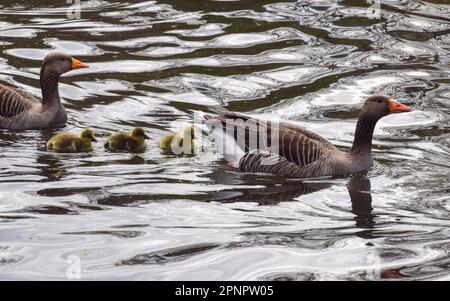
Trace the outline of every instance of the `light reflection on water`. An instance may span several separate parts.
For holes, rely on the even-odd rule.
[[[61,78],[60,91],[70,118],[66,129],[76,132],[87,125],[98,132],[101,139],[113,131],[142,125],[152,138],[148,150],[140,155],[107,153],[99,143],[92,155],[59,155],[46,152],[43,143],[58,130],[18,132],[0,131],[0,279],[65,279],[70,254],[80,256],[83,279],[227,279],[231,280],[402,279],[448,279],[449,229],[449,96],[450,18],[450,6],[438,1],[391,1],[383,7],[382,20],[368,18],[358,1],[285,3],[230,1],[154,1],[142,2],[82,1],[82,20],[67,20],[65,8],[46,1],[3,1],[0,7],[0,82],[14,85],[40,97],[38,76],[41,58],[50,50],[64,51],[90,64],[91,68],[71,73]],[[341,148],[351,146],[357,111],[365,96],[380,90],[413,107],[414,112],[385,118],[376,127],[374,145],[375,167],[366,173],[338,179],[292,180],[269,175],[242,174],[226,168],[220,155],[211,148],[196,157],[167,156],[157,149],[155,140],[166,131],[177,129],[194,119],[193,111],[206,111],[208,105],[221,104],[232,110],[247,112],[263,118],[281,118],[308,128],[328,138]]]

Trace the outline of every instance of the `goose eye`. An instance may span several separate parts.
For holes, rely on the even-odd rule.
[[[383,101],[379,100],[376,102],[380,103]]]

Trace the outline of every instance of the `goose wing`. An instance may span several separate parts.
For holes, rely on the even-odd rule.
[[[3,85],[0,84],[0,119],[5,118],[10,118],[20,114],[29,109],[34,105],[41,103],[30,94],[26,92],[14,89],[14,88]]]
[[[221,114],[218,116],[208,118],[217,121],[213,124],[219,123],[227,132],[231,130],[234,138],[238,146],[247,154],[252,153],[256,150],[264,152],[270,152],[281,158],[284,163],[292,167],[288,162],[294,163],[297,167],[308,165],[318,160],[331,149],[336,149],[328,140],[312,132],[296,126],[284,123],[276,124],[269,121],[263,121],[241,114],[227,111],[222,108],[212,110]],[[261,165],[259,161],[264,158],[262,156],[244,155],[240,161],[240,168],[244,170],[246,165],[252,165],[252,170]],[[212,124],[212,121],[206,122]]]

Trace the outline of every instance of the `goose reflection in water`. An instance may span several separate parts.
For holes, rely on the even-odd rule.
[[[323,202],[319,199],[315,199],[313,195],[302,200],[303,196],[325,190],[334,191],[329,187],[339,185],[331,180],[324,182],[304,182],[294,181],[285,185],[276,184],[261,189],[257,192],[252,190],[243,191],[243,195],[228,199],[227,201],[254,201],[259,199],[259,205],[274,205],[284,201],[295,201],[301,203],[302,208],[298,209],[303,216],[293,220],[293,225],[290,225],[288,216],[279,215],[280,226],[284,229],[284,225],[290,228],[294,226],[295,230],[279,231],[251,230],[240,233],[239,239],[231,243],[232,248],[241,248],[274,245],[309,250],[322,250],[327,249],[335,242],[349,239],[354,240],[355,236],[367,241],[367,258],[363,256],[361,260],[372,260],[376,263],[380,262],[376,249],[369,246],[373,237],[371,233],[375,225],[372,204],[372,197],[370,191],[370,180],[366,174],[354,174],[348,179],[347,187],[352,209],[348,210],[348,197],[344,196],[339,205],[327,203],[328,198]],[[335,211],[345,211],[343,215],[337,218],[342,219],[342,225],[338,227],[327,227],[327,219],[336,218]],[[301,275],[283,274],[272,275],[268,278],[285,277],[295,279],[305,277],[304,271]],[[316,200],[321,208],[327,207],[331,210],[318,211],[316,206],[310,211],[302,206],[314,205]],[[354,214],[355,225],[349,225],[348,211]],[[308,216],[316,220],[313,225],[309,226]],[[325,191],[322,195],[326,196],[328,192]],[[271,182],[268,177],[267,182]],[[294,213],[294,217],[299,215]],[[318,198],[321,194],[317,194]]]
[[[348,181],[347,188],[350,196],[352,207],[352,213],[355,214],[355,218],[356,226],[362,228],[373,228],[375,224],[374,219],[372,203],[371,189],[371,185],[370,180],[366,175],[362,174],[356,174],[351,177],[349,183]]]
[[[278,180],[272,176],[266,176],[259,174],[239,174],[241,177],[230,177],[229,173],[217,171],[210,177],[218,183],[229,185],[236,185],[248,183],[252,183],[252,185],[260,185],[265,187],[258,189],[234,189],[231,191],[226,190],[217,192],[207,200],[209,201],[230,202],[256,202],[261,205],[275,205],[282,202],[297,201],[299,197],[327,189],[335,185],[333,182],[316,182],[293,180],[295,181]],[[373,228],[375,224],[372,205],[371,186],[370,180],[364,172],[350,176],[347,186],[352,208],[351,212],[355,215],[355,223],[357,228]],[[370,236],[370,231],[368,232],[360,232],[361,236]]]

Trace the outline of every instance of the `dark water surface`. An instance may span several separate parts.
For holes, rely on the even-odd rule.
[[[450,124],[450,1],[383,0],[381,19],[369,12],[367,1],[186,1],[82,1],[81,20],[67,18],[67,1],[3,0],[0,5],[0,83],[12,84],[40,97],[38,74],[41,59],[50,50],[62,50],[90,64],[91,68],[69,73],[61,79],[60,91],[70,119],[65,129],[75,132],[88,125],[97,131],[102,141],[110,132],[142,125],[152,138],[149,149],[140,155],[106,153],[99,142],[91,155],[59,155],[46,152],[42,145],[56,130],[17,132],[0,131],[0,279],[66,279],[75,257],[80,259],[82,279],[190,280],[381,279],[450,279]],[[280,118],[310,128],[344,148],[351,146],[357,113],[365,97],[379,90],[413,107],[413,112],[384,118],[377,126],[374,139],[375,167],[365,174],[336,179],[294,180],[274,176],[237,173],[226,167],[220,155],[211,147],[195,157],[173,157],[160,152],[155,141],[164,131],[178,129],[193,120],[194,112],[207,110],[207,106],[216,104],[265,118]]]

